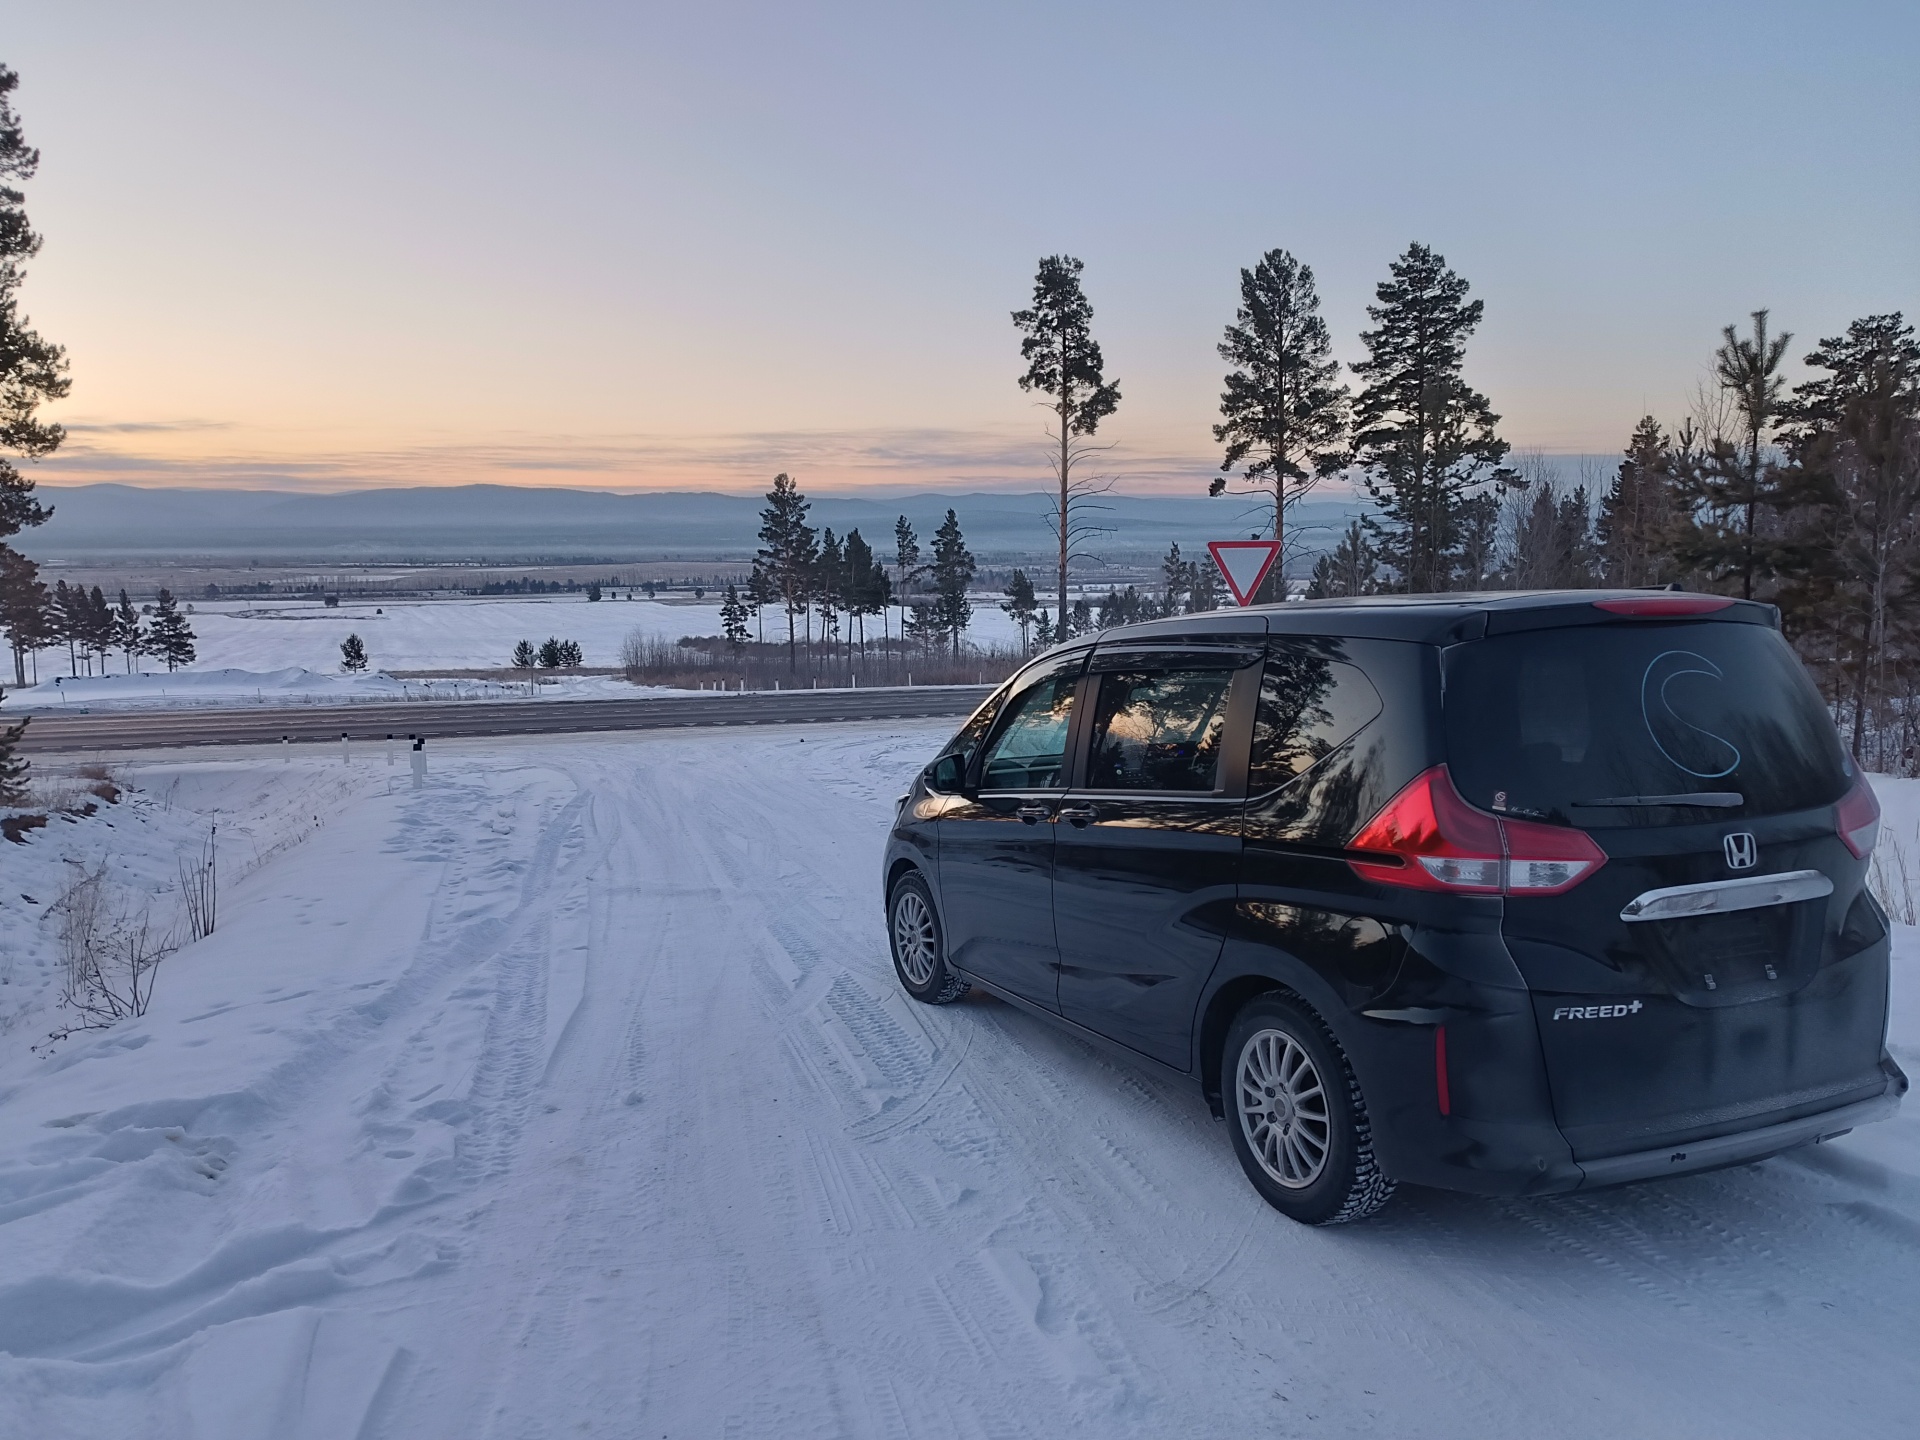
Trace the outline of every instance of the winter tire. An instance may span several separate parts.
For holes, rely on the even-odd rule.
[[[1270,992],[1255,998],[1240,1011],[1229,1030],[1222,1053],[1222,1091],[1233,1148],[1252,1184],[1273,1207],[1297,1222],[1314,1225],[1346,1223],[1374,1215],[1391,1197],[1395,1184],[1381,1173],[1375,1160],[1364,1099],[1344,1052],[1317,1016],[1293,998]]]
[[[950,972],[945,962],[943,933],[929,888],[918,874],[908,873],[897,882],[890,894],[888,908],[888,931],[896,972],[906,992],[924,1003],[939,1005],[953,1002],[968,993],[969,983]]]

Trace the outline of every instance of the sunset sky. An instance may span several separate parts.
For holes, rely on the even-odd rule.
[[[1218,336],[1233,311],[1239,267],[1282,245],[1316,268],[1339,356],[1354,360],[1371,290],[1410,239],[1437,246],[1488,306],[1468,364],[1515,445],[1555,452],[1613,452],[1642,412],[1677,420],[1725,325],[1768,305],[1800,354],[1862,313],[1920,309],[1920,10],[1915,4],[866,4],[176,4],[0,2],[0,57],[22,75],[16,103],[44,161],[27,206],[46,243],[25,288],[27,312],[73,359],[69,450],[37,469],[43,481],[326,487],[478,481],[745,490],[788,468],[812,489],[1040,487],[1044,418],[1014,384],[1020,367],[1008,311],[1025,304],[1038,255],[1078,254],[1122,407],[1101,431],[1125,490],[1199,494],[1217,463]]]

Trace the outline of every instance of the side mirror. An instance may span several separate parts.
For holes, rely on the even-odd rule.
[[[927,782],[930,789],[940,794],[955,794],[961,791],[965,783],[966,757],[957,753],[940,757],[927,771]]]

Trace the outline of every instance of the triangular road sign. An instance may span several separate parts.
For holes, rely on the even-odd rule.
[[[1230,591],[1240,606],[1249,605],[1277,559],[1281,548],[1280,542],[1273,540],[1229,540],[1208,542],[1208,548]]]

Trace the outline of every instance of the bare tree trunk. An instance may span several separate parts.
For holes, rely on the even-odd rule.
[[[1063,378],[1063,393],[1060,405],[1059,510],[1057,518],[1058,532],[1058,633],[1064,635],[1067,621],[1067,596],[1069,549],[1069,492],[1070,438],[1068,418],[1069,403]]]

